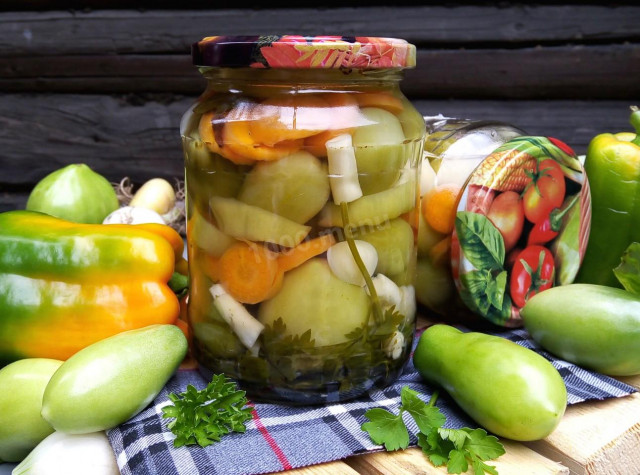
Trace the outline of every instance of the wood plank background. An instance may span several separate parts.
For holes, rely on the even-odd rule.
[[[23,206],[33,185],[46,174],[69,163],[85,162],[114,182],[129,175],[136,184],[157,175],[175,179],[183,174],[178,126],[181,115],[203,89],[204,82],[190,62],[190,43],[210,34],[334,34],[402,37],[418,46],[418,67],[407,73],[402,88],[423,114],[508,121],[535,135],[551,135],[566,141],[579,153],[584,153],[590,139],[600,132],[628,130],[628,106],[640,100],[640,8],[631,2],[606,6],[590,3],[485,4],[407,5],[358,7],[356,3],[314,8],[289,8],[276,2],[271,8],[258,8],[238,2],[233,9],[218,7],[202,8],[201,1],[163,2],[161,10],[150,2],[62,1],[6,1],[0,4],[0,211]]]

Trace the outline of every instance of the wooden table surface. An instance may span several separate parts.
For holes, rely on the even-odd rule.
[[[498,459],[489,463],[496,467],[500,475],[576,474],[583,475],[640,475],[640,392],[630,396],[608,400],[582,403],[569,406],[561,423],[551,435],[541,441],[522,443],[501,439],[507,452]],[[282,472],[288,475],[341,475],[358,474],[387,475],[446,474],[446,467],[434,468],[417,447],[397,452],[378,452],[350,457],[344,460]],[[619,379],[640,389],[640,375]]]
[[[640,392],[625,397],[608,399],[603,401],[594,401],[570,405],[556,430],[546,438],[538,441],[522,443],[501,438],[507,452],[490,464],[496,467],[500,475],[541,475],[545,474],[582,475],[640,475]],[[344,460],[281,472],[288,475],[347,475],[351,474],[388,475],[447,474],[446,467],[435,468],[422,453],[419,446],[402,451],[369,453],[350,457]],[[640,390],[640,375],[616,378]],[[418,327],[430,324],[424,318],[419,318]]]

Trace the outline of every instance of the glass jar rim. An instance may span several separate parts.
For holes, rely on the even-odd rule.
[[[325,36],[272,35],[270,36],[214,36],[206,37],[192,45],[191,52],[194,65],[201,66],[238,68],[239,67],[289,69],[390,69],[395,68],[406,69],[416,67],[416,47],[403,39],[380,37]]]

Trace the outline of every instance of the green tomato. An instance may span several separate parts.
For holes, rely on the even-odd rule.
[[[455,288],[453,279],[448,269],[434,264],[428,257],[417,259],[415,284],[417,301],[431,309],[439,312],[444,311],[447,303],[455,295]]]
[[[86,164],[73,164],[57,170],[46,176],[34,187],[27,201],[26,210],[37,211],[70,221],[80,223],[100,224],[112,212],[119,208],[119,203],[114,189],[107,179],[92,170]]]
[[[370,300],[364,288],[343,281],[333,274],[326,260],[319,258],[314,258],[285,274],[281,290],[271,299],[262,303],[259,312],[259,319],[263,324],[272,326],[277,319],[281,318],[286,327],[286,336],[302,335],[306,330],[311,330],[311,338],[315,340],[315,345],[319,347],[339,344],[348,341],[347,335],[365,324],[370,311]]]
[[[357,230],[357,239],[365,241],[373,245],[377,251],[378,257],[378,263],[375,272],[384,274],[387,276],[400,276],[409,272],[409,270],[414,268],[415,251],[414,236],[413,228],[403,218],[397,218],[391,220],[377,228],[372,230],[365,227],[365,232]]]
[[[0,461],[13,462],[20,462],[37,445],[55,430],[41,417],[42,398],[45,388],[55,371],[62,365],[63,361],[41,358],[30,358],[16,361],[4,367],[0,371]]]
[[[475,332],[465,333],[449,325],[438,324],[428,328],[421,336],[413,357],[414,365],[423,378],[444,388],[461,408],[481,426],[499,436],[519,441],[529,441],[541,439],[549,435],[558,425],[566,409],[567,393],[562,377],[546,358],[533,351],[501,337]]]
[[[42,415],[56,430],[72,434],[82,434],[110,429],[126,421],[144,409],[159,393],[182,361],[187,351],[187,340],[181,330],[173,325],[151,325],[140,329],[123,332],[95,343],[81,350],[66,361],[52,377],[44,392],[42,403]]]
[[[548,351],[563,359],[598,372],[615,376],[623,376],[640,374],[640,297],[620,289],[590,284],[571,284],[551,288],[541,292],[528,300],[521,312],[524,324],[534,340]]]

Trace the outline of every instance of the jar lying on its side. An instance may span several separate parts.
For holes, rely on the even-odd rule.
[[[551,287],[573,283],[586,249],[590,225],[590,197],[588,181],[581,162],[569,146],[554,137],[528,136],[514,126],[495,122],[437,119],[427,121],[429,134],[426,139],[421,181],[422,201],[418,251],[417,299],[429,309],[449,318],[469,324],[492,324],[504,327],[522,326],[520,312],[529,298]]]
[[[375,385],[385,386],[397,377],[408,358],[415,327],[415,294],[413,285],[418,221],[418,173],[424,138],[424,119],[400,92],[401,69],[414,66],[415,48],[402,40],[376,38],[286,37],[209,37],[194,45],[192,58],[207,80],[207,90],[184,116],[181,127],[185,159],[190,290],[188,313],[195,357],[206,374],[223,372],[238,381],[254,399],[295,403],[317,403],[357,397]]]
[[[451,267],[451,235],[454,227],[455,207],[466,183],[472,173],[496,148],[514,138],[526,134],[522,130],[508,123],[492,121],[451,118],[440,116],[426,117],[426,135],[423,155],[421,185],[420,189],[422,204],[419,227],[416,290],[418,304],[424,305],[428,310],[452,320],[468,321],[475,318],[467,307],[460,299],[456,290]]]

